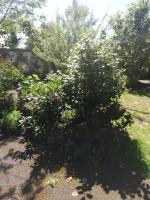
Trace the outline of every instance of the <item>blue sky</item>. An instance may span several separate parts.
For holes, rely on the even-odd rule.
[[[101,19],[106,13],[106,12],[110,15],[114,13],[119,10],[122,11],[126,9],[127,5],[133,2],[135,0],[78,0],[82,3],[87,5],[92,9],[94,14],[97,17],[95,18]],[[65,8],[69,5],[71,5],[72,1],[73,0],[47,0],[47,2],[46,7],[42,9],[42,14],[43,12],[46,16],[47,14],[48,19],[53,19],[57,10],[62,14],[64,13]]]

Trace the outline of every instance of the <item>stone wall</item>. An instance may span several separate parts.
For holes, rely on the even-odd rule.
[[[12,49],[0,48],[0,60],[4,60],[9,62],[11,63],[18,68],[25,74],[30,74],[34,73],[38,74],[43,77],[44,76],[51,71],[55,70],[54,69],[53,65],[50,63],[49,63],[35,55],[31,50],[25,49]]]

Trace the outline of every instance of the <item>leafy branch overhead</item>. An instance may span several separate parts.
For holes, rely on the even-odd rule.
[[[0,46],[6,46],[15,47],[17,46],[19,42],[19,39],[18,32],[22,31],[21,30],[21,26],[23,22],[24,20],[25,22],[27,18],[32,21],[34,18],[35,20],[34,14],[34,10],[37,8],[41,8],[41,6],[43,6],[45,2],[45,0],[0,0],[0,38],[3,38],[3,44],[1,45]]]

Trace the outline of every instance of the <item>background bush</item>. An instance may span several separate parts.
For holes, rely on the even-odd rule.
[[[17,123],[19,119],[20,115],[20,113],[16,110],[17,108],[18,95],[17,92],[17,86],[19,83],[19,82],[23,80],[23,76],[16,67],[13,66],[9,63],[2,61],[0,63],[0,127],[2,128],[3,132],[6,131],[14,130],[14,131],[18,129],[18,127]]]
[[[0,118],[0,123],[1,127],[4,132],[7,130],[7,132],[12,133],[17,133],[17,130],[19,133],[19,128],[18,124],[19,126],[20,112],[15,110],[14,110],[12,111],[3,111],[2,116],[2,118]]]

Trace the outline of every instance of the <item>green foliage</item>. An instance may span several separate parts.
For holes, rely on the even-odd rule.
[[[17,68],[6,62],[2,61],[0,63],[0,126],[3,130],[4,132],[4,129],[8,131],[9,130],[14,131],[18,129],[18,121],[20,117],[20,112],[18,111],[16,111],[17,102],[18,98],[17,91],[16,91],[18,83],[23,80],[23,76],[19,71]]]
[[[8,62],[0,61],[0,93],[2,94],[7,92],[5,91],[16,89],[17,85],[23,78],[23,76],[15,66],[13,66],[9,63]]]
[[[27,140],[32,142],[33,146],[38,143],[43,144],[36,149],[37,153],[42,150],[43,152],[56,141],[58,142],[59,137],[62,137],[61,133],[57,134],[57,130],[59,133],[59,128],[60,124],[59,124],[64,105],[63,98],[63,93],[61,81],[61,77],[55,75],[55,74],[51,76],[50,81],[40,81],[36,75],[30,76],[25,79],[21,84],[18,90],[20,98],[20,109],[22,113],[22,117],[20,121],[20,126],[24,129],[25,133],[25,137]]]
[[[34,75],[26,78],[20,85],[19,92],[20,102],[19,102],[22,115],[20,123],[24,130],[26,140],[35,153],[47,153],[52,154],[53,150],[56,154],[65,156],[72,155],[70,156],[82,155],[93,149],[92,154],[95,151],[99,152],[98,154],[105,156],[106,150],[108,150],[114,141],[116,145],[118,136],[114,137],[117,130],[124,130],[128,124],[130,117],[119,104],[119,98],[124,90],[124,82],[122,78],[122,70],[120,70],[110,56],[112,53],[107,45],[103,46],[99,43],[96,42],[92,36],[85,36],[77,45],[74,49],[68,61],[66,73],[62,75],[59,71],[55,74],[49,74],[46,80],[40,81],[38,77]],[[114,122],[118,120],[115,124]]]
[[[69,59],[68,70],[68,74],[66,79],[68,83],[66,91],[68,98],[70,104],[77,109],[83,108],[83,112],[87,117],[87,112],[92,113],[96,113],[99,109],[103,109],[108,106],[112,103],[116,103],[124,89],[124,80],[122,79],[123,71],[117,67],[116,63],[112,60],[113,54],[107,45],[103,44],[99,44],[92,38],[85,36],[77,45],[73,51]]]
[[[84,36],[80,42],[76,46],[71,55],[69,59],[68,68],[68,73],[64,80],[65,83],[64,88],[67,103],[76,111],[76,116],[71,125],[75,126],[75,131],[71,132],[73,140],[77,149],[77,154],[81,156],[86,155],[87,152],[92,153],[96,155],[100,158],[106,155],[112,148],[113,144],[117,147],[118,143],[117,142],[118,131],[125,130],[126,126],[131,122],[129,113],[126,113],[125,109],[123,109],[119,103],[120,96],[124,90],[124,86],[123,71],[117,66],[117,62],[113,59],[113,51],[111,51],[110,46],[106,43],[99,43],[94,39],[90,36]],[[90,150],[93,149],[93,152]]]
[[[68,46],[71,46],[77,42],[81,39],[83,33],[87,33],[87,32],[91,31],[95,32],[95,26],[97,22],[97,21],[95,18],[87,5],[82,4],[77,0],[73,0],[72,3],[72,5],[68,7],[65,11],[65,13],[64,17],[60,17],[59,19],[61,23],[62,20],[62,25],[65,30],[67,37],[67,42]]]
[[[96,34],[96,30],[95,26],[97,21],[95,19],[93,15],[89,9],[86,5],[83,5],[76,0],[72,1],[72,5],[68,7],[65,11],[65,12],[64,16],[60,16],[57,12],[56,17],[57,18],[53,21],[48,22],[50,23],[43,23],[40,29],[41,30],[34,31],[36,32],[35,37],[32,37],[32,33],[28,41],[30,46],[32,46],[35,53],[44,59],[48,61],[52,61],[55,65],[57,68],[62,70],[65,68],[64,65],[67,61],[68,58],[70,54],[70,51],[75,44],[79,41],[84,33],[92,32]]]
[[[17,33],[15,31],[11,31],[11,32],[7,34],[7,38],[5,42],[5,46],[9,47],[10,48],[16,48],[18,46],[20,38],[17,37]]]
[[[48,182],[48,185],[52,188],[53,188],[58,184],[59,180],[58,178],[50,178]]]
[[[127,84],[131,86],[136,85],[138,79],[148,78],[150,70],[150,62],[149,58],[150,46],[150,40],[149,36],[150,30],[150,7],[149,0],[139,0],[129,6],[128,9],[125,14],[121,13],[116,14],[110,21],[110,25],[114,33],[113,40],[112,42],[114,50],[117,54],[116,57],[119,58],[120,64],[120,66],[124,68],[126,70],[126,74],[128,78],[128,80]]]
[[[22,33],[22,25],[23,21],[26,21],[26,17],[27,18],[32,21],[33,19],[34,21],[35,17],[33,13],[34,9],[39,8],[45,3],[45,0],[28,0],[24,1],[20,0],[0,0],[0,37],[2,42],[1,42],[0,46],[4,47],[13,47],[13,48],[18,46],[20,38],[19,34]]]
[[[64,29],[58,24],[52,22],[48,24],[43,26],[41,29],[41,31],[37,33],[36,38],[33,38],[32,42],[32,44],[34,40],[33,48],[34,52],[39,56],[48,61],[54,62],[55,66],[59,67],[60,63],[62,65],[67,61],[69,50],[67,43],[67,36],[65,33]]]
[[[0,107],[1,105],[0,111],[2,111],[4,109],[8,110],[12,107],[16,105],[15,104],[17,100],[17,94],[16,89],[19,82],[23,79],[23,75],[21,74],[17,68],[6,62],[3,62],[3,60],[0,64]]]
[[[3,111],[4,112],[0,115],[2,115],[0,118],[0,127],[4,130],[2,131],[6,131],[7,129],[7,133],[9,130],[9,134],[12,130],[13,131],[17,132],[15,131],[19,130],[19,125],[18,127],[19,123],[19,120],[21,116],[20,112],[15,110],[9,112]]]
[[[4,110],[10,110],[13,106],[15,109],[15,107],[17,100],[17,93],[16,91],[18,83],[23,80],[23,76],[19,71],[17,68],[6,62],[2,62],[4,61],[0,62],[0,112],[2,112]]]

